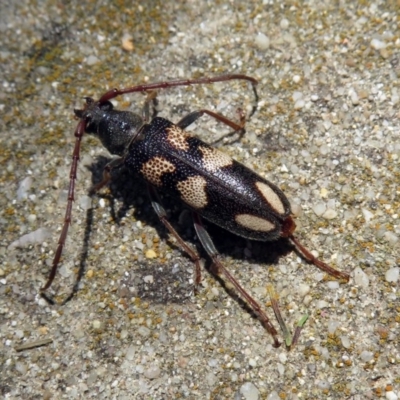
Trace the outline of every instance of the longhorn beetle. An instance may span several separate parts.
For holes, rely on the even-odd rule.
[[[73,111],[80,120],[75,131],[76,140],[72,158],[68,199],[63,227],[48,280],[41,290],[42,294],[51,286],[58,267],[70,223],[78,161],[80,156],[80,143],[85,132],[97,136],[108,151],[118,157],[105,166],[102,181],[91,189],[92,194],[110,182],[112,169],[123,166],[146,181],[152,205],[160,220],[195,264],[194,284],[196,289],[201,280],[200,257],[178,234],[168,220],[166,212],[160,202],[157,191],[160,190],[180,200],[192,211],[195,231],[202,245],[212,262],[211,271],[216,275],[224,277],[252,309],[267,330],[272,336],[276,347],[280,346],[276,330],[260,306],[222,264],[220,256],[202,222],[202,217],[239,236],[256,241],[273,241],[283,237],[289,239],[306,260],[334,277],[348,281],[350,275],[335,269],[316,258],[293,235],[295,228],[288,199],[278,187],[227,155],[193,136],[184,130],[205,113],[237,131],[244,129],[244,115],[238,124],[217,113],[204,109],[190,113],[175,124],[163,118],[158,117],[150,118],[150,104],[155,105],[157,89],[236,80],[244,80],[251,83],[255,92],[256,80],[250,76],[233,74],[210,78],[171,81],[140,85],[121,89],[112,89],[95,101],[87,96],[85,108]],[[147,92],[147,97],[141,115],[128,111],[115,110],[110,101],[118,96],[134,92]]]

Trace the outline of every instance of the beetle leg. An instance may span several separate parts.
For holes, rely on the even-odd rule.
[[[173,227],[167,219],[167,215],[165,210],[161,204],[158,194],[156,190],[152,185],[148,185],[148,191],[152,206],[161,221],[170,233],[171,235],[175,237],[179,244],[182,250],[188,254],[191,259],[195,264],[194,279],[194,290],[196,294],[201,280],[201,274],[200,257],[195,250],[190,247],[180,236]]]
[[[145,102],[143,108],[142,112],[142,116],[144,123],[148,123],[150,120],[154,119],[157,115],[157,110],[156,108],[158,104],[157,95],[157,91],[153,90],[154,91],[150,91],[146,92],[147,94]],[[152,115],[150,119],[150,102],[152,105],[153,110]]]
[[[240,124],[236,123],[222,115],[206,109],[202,109],[190,113],[181,119],[176,125],[182,129],[186,128],[193,123],[202,116],[206,114],[219,121],[232,128],[235,132],[240,131],[244,131],[245,121],[244,115],[242,111],[239,112],[240,118]]]
[[[219,276],[223,275],[226,279],[236,290],[246,302],[257,316],[265,328],[271,335],[274,341],[274,347],[278,347],[282,344],[278,341],[277,332],[267,315],[261,308],[261,307],[240,284],[236,279],[223,265],[220,260],[221,257],[214,245],[213,241],[204,227],[200,217],[197,213],[193,213],[195,230],[202,245],[212,261],[212,271],[215,275]]]
[[[103,177],[102,181],[95,185],[91,187],[90,191],[89,189],[89,194],[92,195],[99,191],[103,187],[108,184],[111,179],[111,171],[121,165],[124,161],[124,157],[120,157],[115,159],[114,159],[107,164],[106,165],[103,170]]]

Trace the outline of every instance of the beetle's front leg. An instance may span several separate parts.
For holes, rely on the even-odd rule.
[[[167,215],[165,210],[161,204],[158,194],[154,187],[148,184],[148,190],[151,201],[152,206],[160,220],[169,231],[171,235],[175,237],[183,251],[187,253],[191,259],[195,263],[194,280],[194,290],[196,294],[201,280],[201,272],[200,257],[195,250],[194,250],[183,240],[170,223],[167,219]]]
[[[212,240],[208,233],[205,229],[203,225],[200,217],[197,213],[193,213],[195,230],[202,245],[212,261],[212,271],[215,275],[219,276],[223,275],[227,280],[231,284],[250,307],[260,320],[263,325],[273,338],[274,342],[274,347],[279,347],[281,344],[277,337],[277,332],[267,315],[261,308],[261,307],[240,284],[236,279],[223,265],[220,260],[220,256],[214,245]]]
[[[92,186],[89,191],[89,195],[91,196],[98,192],[101,189],[106,185],[108,184],[111,179],[111,171],[116,168],[123,164],[124,160],[124,157],[121,157],[114,159],[107,163],[103,170],[103,176],[102,181]]]

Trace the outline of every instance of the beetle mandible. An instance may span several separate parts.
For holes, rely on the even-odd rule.
[[[168,220],[167,215],[158,197],[157,189],[181,200],[192,211],[195,230],[201,244],[212,261],[211,269],[214,274],[224,277],[236,290],[258,317],[265,328],[272,335],[276,348],[280,345],[276,330],[260,306],[222,264],[220,256],[202,222],[202,217],[239,236],[256,241],[271,241],[286,237],[293,243],[303,258],[334,277],[348,281],[350,275],[335,269],[316,258],[303,246],[293,234],[295,227],[288,199],[278,187],[227,155],[185,131],[188,126],[206,114],[238,131],[244,129],[244,115],[238,124],[221,115],[205,109],[190,113],[175,124],[163,118],[158,117],[150,118],[150,104],[155,102],[156,89],[237,80],[243,80],[251,83],[255,94],[256,79],[245,75],[233,74],[209,78],[170,81],[139,85],[122,89],[113,89],[107,92],[97,101],[87,97],[85,108],[74,112],[80,120],[75,131],[76,139],[71,167],[67,206],[62,230],[48,280],[41,290],[42,294],[51,286],[59,264],[70,224],[77,167],[80,154],[80,145],[84,132],[96,136],[110,153],[118,157],[105,166],[102,181],[90,190],[93,194],[109,182],[112,170],[122,165],[146,181],[152,205],[160,220],[195,264],[195,289],[201,281],[200,256],[179,235]],[[141,115],[128,111],[115,110],[110,100],[118,96],[135,92],[148,93]]]

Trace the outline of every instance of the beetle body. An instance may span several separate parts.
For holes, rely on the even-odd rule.
[[[122,156],[126,152],[124,159],[125,166],[161,191],[181,200],[190,208],[209,221],[235,234],[251,240],[266,241],[276,240],[280,237],[286,237],[294,231],[295,225],[291,217],[290,203],[282,191],[276,186],[234,159],[197,138],[166,119],[157,117],[150,122],[142,124],[141,117],[133,112],[114,110],[110,102],[102,106],[89,99],[90,107],[81,113],[76,113],[82,118],[90,118],[85,132],[96,135],[111,154]]]
[[[64,224],[48,281],[42,289],[42,293],[49,288],[53,280],[60,260],[70,221],[81,138],[85,132],[97,136],[110,153],[120,157],[106,165],[102,181],[92,191],[97,191],[110,180],[112,169],[122,165],[147,182],[153,207],[162,222],[196,264],[195,287],[200,283],[200,256],[183,241],[167,219],[167,215],[158,198],[157,190],[179,199],[192,210],[195,229],[201,243],[211,259],[213,272],[226,278],[249,305],[274,339],[275,347],[280,344],[276,337],[277,333],[267,316],[258,304],[226,269],[220,261],[220,256],[201,221],[201,217],[235,234],[252,240],[265,241],[277,240],[282,237],[290,239],[304,258],[326,272],[338,278],[348,280],[348,274],[336,270],[314,257],[293,235],[295,228],[288,199],[278,187],[227,155],[184,130],[202,115],[207,114],[237,130],[241,130],[245,124],[239,125],[207,109],[191,113],[175,124],[161,117],[149,118],[150,103],[155,100],[153,89],[216,82],[237,79],[250,81],[254,86],[257,82],[252,78],[242,75],[227,75],[222,77],[183,81],[176,81],[148,84],[120,90],[109,91],[96,101],[86,97],[86,108],[74,112],[80,120],[75,132],[76,142],[74,150],[67,210]],[[118,95],[144,90],[149,92],[142,115],[127,111],[115,110],[110,100]]]

